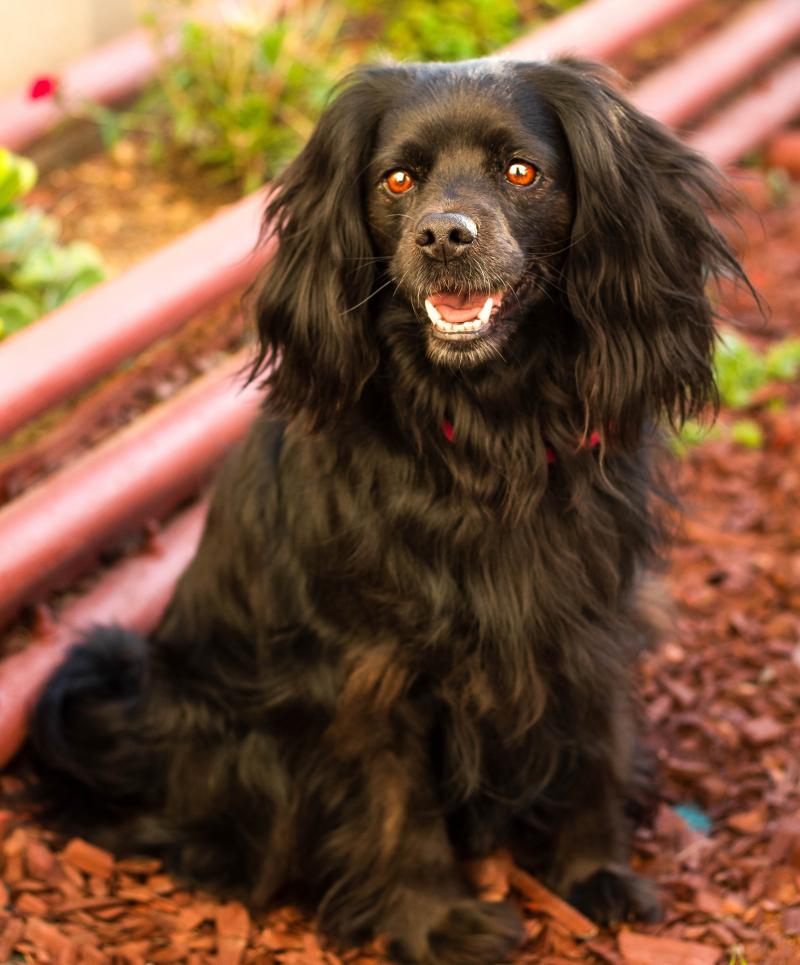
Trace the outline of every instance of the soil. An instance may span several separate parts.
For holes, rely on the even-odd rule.
[[[56,169],[43,175],[29,196],[28,203],[41,207],[60,220],[62,237],[65,241],[80,240],[91,242],[100,250],[111,274],[119,273],[208,219],[223,205],[239,199],[240,193],[234,185],[216,185],[207,177],[202,177],[189,166],[167,169],[154,164],[150,156],[147,140],[140,136],[130,136],[119,141],[111,150],[94,154],[67,168]]]

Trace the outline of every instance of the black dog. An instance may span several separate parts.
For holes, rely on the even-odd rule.
[[[654,890],[627,869],[630,829],[625,809],[635,779],[630,668],[650,634],[639,598],[644,573],[656,556],[661,534],[652,509],[656,488],[648,454],[659,419],[677,424],[713,398],[713,314],[704,288],[710,274],[742,272],[703,209],[720,208],[724,195],[710,166],[619,96],[601,68],[573,61],[532,64],[489,62],[371,68],[357,72],[325,113],[306,148],[280,179],[266,215],[281,241],[256,300],[260,349],[252,376],[266,378],[265,412],[222,474],[201,546],[157,631],[147,643],[119,629],[97,629],[75,650],[47,686],[31,724],[42,797],[59,817],[117,850],[156,851],[179,875],[260,907],[281,891],[315,904],[323,928],[344,942],[383,932],[401,961],[466,965],[502,960],[522,934],[510,906],[481,902],[471,892],[458,862],[501,848],[600,921],[658,914]]]

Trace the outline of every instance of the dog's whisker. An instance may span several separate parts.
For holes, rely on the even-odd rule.
[[[389,279],[359,302],[352,306],[342,311],[342,315],[350,313],[354,311],[363,305],[385,288],[392,284],[392,279]]]

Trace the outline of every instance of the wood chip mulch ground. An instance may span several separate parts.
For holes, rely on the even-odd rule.
[[[638,834],[636,865],[660,883],[666,910],[665,922],[655,926],[629,925],[613,932],[600,930],[528,876],[498,860],[481,868],[482,888],[496,897],[508,889],[525,913],[528,941],[514,962],[547,965],[791,965],[800,959],[800,387],[786,384],[765,391],[749,414],[760,423],[767,441],[762,449],[747,450],[724,438],[706,441],[675,466],[687,516],[671,556],[669,583],[675,603],[674,628],[642,665],[641,682],[650,739],[660,760],[662,800],[653,827]],[[238,903],[221,903],[182,887],[150,859],[119,860],[84,841],[60,841],[12,813],[0,812],[0,961],[81,965],[142,965],[146,963],[318,965],[377,965],[385,960],[376,949],[337,954],[314,932],[313,924],[288,907],[252,918]],[[772,310],[766,322],[742,299],[730,304],[746,333],[762,344],[800,331],[800,188],[791,189],[781,208],[769,204],[757,184],[752,192],[763,211],[742,218],[752,245],[746,264]]]

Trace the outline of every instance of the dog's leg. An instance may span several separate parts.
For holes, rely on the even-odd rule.
[[[390,941],[390,952],[397,961],[430,965],[493,965],[504,960],[524,937],[518,914],[507,903],[478,901],[473,897],[458,866],[442,820],[418,811],[409,815],[409,827],[397,855],[399,862],[387,894],[387,912],[383,924]]]
[[[594,920],[602,924],[616,923],[633,918],[654,921],[660,918],[660,904],[655,886],[631,870],[629,861],[633,823],[625,811],[636,781],[633,757],[634,741],[631,715],[627,706],[617,706],[609,722],[611,734],[605,746],[605,755],[579,761],[572,769],[573,776],[567,789],[560,785],[557,798],[563,805],[554,816],[551,810],[539,815],[535,808],[517,823],[512,850],[518,863],[544,878],[546,883]]]
[[[587,915],[602,924],[613,924],[633,918],[654,922],[660,918],[660,905],[655,886],[632,871],[628,864],[632,828],[625,812],[625,801],[617,783],[606,769],[587,769],[558,833],[549,881],[556,890]]]
[[[467,881],[450,840],[436,790],[425,737],[416,710],[404,715],[397,709],[394,729],[377,747],[375,739],[382,729],[377,717],[347,729],[359,739],[349,748],[346,734],[332,734],[332,753],[339,758],[327,791],[327,813],[313,802],[310,806],[321,825],[315,859],[318,876],[331,883],[320,902],[321,927],[347,941],[372,933],[384,936],[394,961],[424,965],[497,965],[524,937],[519,916],[508,904],[479,901]],[[353,775],[346,785],[342,785],[342,774]]]

